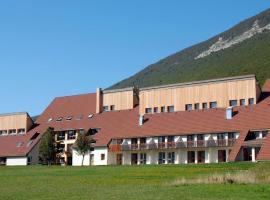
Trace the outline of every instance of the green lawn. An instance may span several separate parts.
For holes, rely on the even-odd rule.
[[[172,184],[177,180],[182,178],[191,179],[195,179],[202,176],[210,176],[215,173],[236,172],[242,170],[258,170],[270,167],[270,163],[251,164],[253,163],[231,163],[227,164],[191,165],[184,165],[142,166],[121,166],[87,167],[46,167],[42,166],[20,167],[0,167],[0,200],[9,199],[99,199],[208,199],[238,199],[270,199],[270,184],[225,184],[181,185]]]

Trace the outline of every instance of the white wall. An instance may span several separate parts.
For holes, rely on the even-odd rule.
[[[107,165],[108,163],[108,148],[106,147],[96,147],[92,153],[93,155],[94,153],[94,165]],[[101,154],[105,154],[105,159],[103,160],[101,160]]]
[[[8,157],[6,161],[6,165],[9,166],[26,166],[27,164],[27,157]]]
[[[83,156],[79,154],[74,150],[72,152],[72,166],[81,166],[82,162]],[[90,164],[90,153],[86,153],[88,154],[85,154],[83,165],[85,166],[89,166]]]

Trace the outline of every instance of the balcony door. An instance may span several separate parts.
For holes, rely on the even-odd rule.
[[[223,133],[219,133],[221,134],[217,134],[218,144],[218,146],[226,146],[225,134]]]
[[[137,150],[138,148],[138,139],[136,138],[132,138],[131,141],[131,149],[133,150]]]
[[[187,138],[187,146],[190,147],[195,147],[195,139],[194,135],[188,135]]]
[[[118,165],[122,165],[122,156],[123,158],[122,154],[117,154],[116,157],[116,164]]]
[[[160,136],[162,137],[158,137],[158,147],[162,149],[165,148],[165,136]]]
[[[205,151],[198,151],[198,163],[205,163]]]
[[[195,163],[195,151],[188,151],[187,155],[188,153],[188,163]]]
[[[159,152],[159,157],[158,164],[165,164],[166,160],[165,152]]]
[[[138,154],[136,153],[132,153],[131,156],[131,164],[133,165],[137,165],[138,163]]]

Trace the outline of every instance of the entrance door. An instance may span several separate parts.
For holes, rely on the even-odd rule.
[[[252,148],[243,148],[243,160],[246,161],[252,161]]]
[[[133,165],[137,165],[138,163],[138,154],[136,153],[132,153],[131,156],[131,164]]]
[[[116,164],[118,165],[122,165],[122,154],[117,154],[116,159]]]
[[[226,150],[218,150],[218,162],[226,162]]]

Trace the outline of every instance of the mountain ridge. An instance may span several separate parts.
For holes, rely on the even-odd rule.
[[[222,78],[228,76],[234,76],[251,74],[255,74],[262,85],[266,78],[270,77],[270,8],[237,24],[231,28],[207,40],[184,49],[156,62],[148,66],[134,75],[117,83],[109,88],[107,89],[115,89],[133,86],[145,87],[154,86],[200,80],[203,80],[215,78]],[[263,30],[242,41],[227,48],[211,53],[211,54],[195,59],[201,54],[209,49],[222,38],[223,41],[229,41],[251,30],[254,26],[255,24],[259,28],[267,27],[267,30]]]

